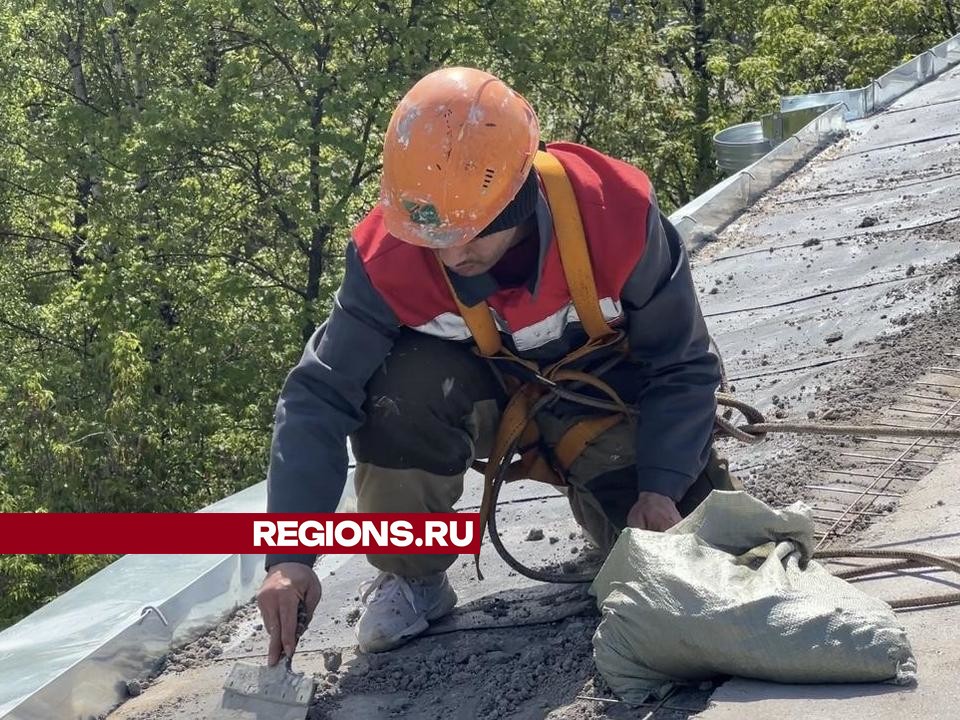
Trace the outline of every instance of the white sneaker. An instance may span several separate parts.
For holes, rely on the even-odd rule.
[[[431,622],[449,613],[456,605],[457,595],[449,583],[445,572],[418,578],[408,578],[382,571],[376,578],[361,585],[361,600],[366,607],[357,625],[358,646],[362,652],[381,652],[393,649],[426,630]]]

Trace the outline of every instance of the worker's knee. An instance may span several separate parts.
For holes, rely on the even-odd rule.
[[[361,461],[356,467],[354,475],[358,511],[366,513],[421,513],[426,512],[445,513],[454,512],[454,505],[461,495],[463,488],[463,473],[437,474],[420,469],[397,469],[378,466]]]
[[[570,484],[593,492],[592,487],[621,492],[618,488],[622,485],[636,493],[635,449],[636,441],[635,431],[628,422],[622,421],[592,440],[587,444],[568,468],[567,477]],[[566,424],[560,424],[561,431],[552,428],[548,431],[554,444],[570,426]]]
[[[715,448],[711,446],[707,463],[704,469],[696,479],[682,499],[677,503],[680,514],[686,516],[702,503],[713,490],[731,491],[736,490],[742,490],[742,485],[735,477],[730,474],[728,461],[717,453]]]
[[[586,503],[600,514],[609,528],[591,533],[596,541],[609,541],[609,532],[614,532],[614,538],[627,524],[627,517],[638,496],[636,467],[632,465],[608,471],[597,475],[575,489],[575,494],[581,496],[581,502]],[[590,513],[585,513],[584,518],[590,517]],[[601,522],[598,527],[604,527]]]
[[[467,346],[410,331],[403,331],[385,362],[368,383],[364,425],[351,437],[352,448],[357,460],[381,467],[402,469],[415,468],[442,475],[463,473],[472,459],[483,451],[492,440],[503,399],[499,384],[486,362],[474,355]]]
[[[568,490],[568,499],[572,514],[577,523],[587,534],[598,550],[604,555],[610,551],[620,532],[626,525],[626,512],[622,512],[617,508],[623,504],[633,504],[628,492],[620,482],[621,478],[616,481],[619,486],[612,497],[601,497],[587,489],[581,489],[571,486]],[[633,482],[634,493],[635,497],[635,482]]]

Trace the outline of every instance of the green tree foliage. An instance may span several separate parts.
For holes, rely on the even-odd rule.
[[[951,17],[950,2],[942,3],[937,12],[936,4],[921,0],[893,0],[881,3],[858,0],[809,0],[798,3],[779,3],[767,7],[760,16],[756,46],[758,59],[766,63],[774,78],[774,88],[786,94],[862,86],[901,62],[943,39],[947,17]]]
[[[328,312],[350,227],[376,199],[382,134],[394,104],[417,77],[441,65],[470,64],[498,72],[532,100],[541,116],[546,138],[581,141],[648,169],[667,211],[689,200],[716,180],[710,143],[713,132],[772,108],[780,94],[856,85],[957,29],[952,1],[806,0],[604,0],[351,0],[0,0],[0,498],[0,511],[166,511],[195,509],[263,478],[277,392],[305,339]],[[103,557],[0,557],[0,626],[102,566]]]

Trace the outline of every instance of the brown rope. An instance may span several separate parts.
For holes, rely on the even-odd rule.
[[[914,568],[938,567],[960,574],[960,557],[950,557],[909,550],[895,550],[864,548],[837,548],[814,552],[815,559],[862,558],[895,559],[896,563],[881,563],[834,573],[837,578],[846,579],[862,577],[879,573]],[[942,607],[960,603],[960,592],[929,595],[885,601],[894,609],[912,609],[924,607]]]
[[[869,425],[842,425],[823,423],[803,423],[789,422],[777,423],[766,422],[740,426],[739,429],[752,435],[762,435],[766,433],[784,433],[826,435],[856,435],[860,434],[878,436],[901,437],[939,438],[960,438],[960,428],[916,428]]]
[[[723,433],[747,443],[758,443],[769,433],[785,433],[815,435],[868,435],[880,437],[960,438],[960,428],[909,427],[876,425],[851,425],[816,422],[768,422],[759,410],[727,393],[717,393],[718,405],[738,410],[746,419],[746,424],[737,425],[722,415],[715,417],[716,425]],[[560,398],[586,406],[613,412],[623,412],[625,408],[612,402],[596,398],[552,385],[550,392]],[[627,405],[625,410],[632,415],[640,415],[639,408]]]
[[[912,560],[900,560],[887,563],[879,563],[872,565],[864,566],[860,566],[833,573],[836,577],[847,580],[859,578],[865,576],[883,573],[893,573],[913,569],[928,567],[922,563]],[[960,561],[960,556],[944,556],[953,561]]]
[[[785,433],[819,435],[868,435],[885,437],[960,438],[960,428],[929,428],[897,427],[873,425],[847,425],[818,422],[768,422],[757,409],[727,393],[717,393],[718,405],[736,409],[747,419],[747,424],[737,425],[720,415],[716,419],[716,426],[730,436],[748,443],[757,443],[768,433]]]
[[[720,431],[748,443],[760,442],[768,433],[785,433],[823,435],[866,435],[896,437],[942,438],[960,438],[960,429],[899,427],[871,425],[843,425],[813,422],[767,422],[759,410],[726,392],[718,392],[717,405],[737,410],[748,422],[744,425],[736,425],[728,419],[729,412],[716,416],[716,426]],[[882,563],[840,572],[836,576],[845,579],[910,568],[937,567],[960,574],[960,558],[943,557],[917,551],[842,548],[817,551],[813,556],[820,559],[849,557],[895,559],[897,563]],[[526,567],[505,548],[497,529],[496,508],[500,489],[505,479],[506,462],[502,462],[493,477],[489,519],[489,533],[492,543],[500,556],[509,566],[526,577],[543,582],[572,583],[592,582],[594,573],[589,572],[576,574],[559,573]],[[637,408],[591,397],[546,381],[550,386],[548,394],[541,398],[541,402],[551,395],[576,402],[583,405],[620,413],[639,414]],[[946,606],[960,603],[960,592],[893,600],[887,603],[896,609]],[[516,449],[515,445],[505,456],[510,459]]]

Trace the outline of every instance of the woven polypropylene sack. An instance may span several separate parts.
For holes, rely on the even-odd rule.
[[[890,606],[830,574],[815,561],[808,561],[812,551],[813,527],[809,507],[799,503],[777,511],[745,493],[714,491],[697,510],[666,534],[629,528],[623,531],[592,586],[603,617],[593,639],[596,666],[612,689],[627,702],[642,703],[679,683],[694,683],[726,675],[789,683],[823,683],[885,681],[905,684],[915,681],[916,662],[905,633]]]

